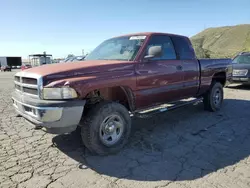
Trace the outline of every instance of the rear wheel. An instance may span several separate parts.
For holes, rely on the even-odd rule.
[[[213,112],[220,110],[221,106],[223,102],[224,95],[223,90],[223,86],[218,82],[213,82],[210,89],[204,96],[204,97],[203,101],[205,110],[207,110]]]
[[[130,134],[131,128],[131,119],[127,109],[122,105],[118,103],[112,102],[103,102],[98,104],[89,111],[83,118],[81,122],[81,135],[84,145],[93,153],[101,155],[106,155],[114,153],[120,151],[127,142]]]

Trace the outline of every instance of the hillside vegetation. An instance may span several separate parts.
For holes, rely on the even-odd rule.
[[[243,25],[230,26],[214,28],[209,28],[199,33],[192,37],[191,36],[191,41],[193,45],[196,52],[197,57],[200,58],[215,58],[232,57],[236,55],[238,53],[244,51],[250,51],[250,24],[247,24]]]

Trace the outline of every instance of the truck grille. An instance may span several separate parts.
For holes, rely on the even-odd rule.
[[[27,94],[32,95],[36,97],[39,97],[39,77],[37,76],[34,78],[29,75],[30,76],[23,74],[25,73],[17,73],[14,78],[15,88],[18,91]]]
[[[37,79],[31,78],[27,78],[23,77],[22,79],[22,83],[34,85],[37,85]]]

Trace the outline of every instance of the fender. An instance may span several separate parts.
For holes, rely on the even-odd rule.
[[[92,75],[80,77],[69,78],[52,82],[48,85],[44,87],[62,87],[67,86],[72,88],[76,90],[80,99],[85,99],[87,95],[93,91],[97,90],[101,90],[103,91],[108,88],[111,89],[111,88],[120,87],[121,89],[124,93],[127,99],[129,106],[130,110],[133,111],[135,110],[135,97],[134,92],[136,89],[136,76],[134,75],[134,71],[130,70],[131,71],[125,71],[113,72],[111,76],[109,72],[109,74],[101,75]]]

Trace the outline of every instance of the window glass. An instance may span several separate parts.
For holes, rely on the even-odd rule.
[[[240,55],[236,57],[233,61],[233,63],[244,64],[250,64],[250,55]]]
[[[193,48],[191,44],[188,40],[188,39],[183,37],[177,36],[171,36],[172,39],[176,50],[176,52],[181,60],[195,59],[195,53]]]
[[[161,46],[162,48],[162,52],[163,52],[161,57],[153,58],[153,60],[163,60],[176,59],[176,56],[174,48],[171,40],[169,36],[157,35],[153,36],[152,36],[147,47],[147,52],[149,48],[149,47],[154,46]]]
[[[146,37],[147,36],[125,36],[127,37],[122,37],[114,38],[107,40],[102,43],[84,59],[89,60],[121,60],[132,61],[136,56],[144,41]]]

